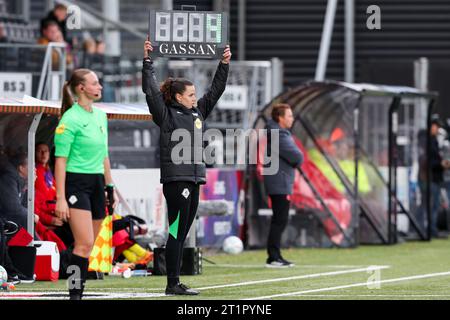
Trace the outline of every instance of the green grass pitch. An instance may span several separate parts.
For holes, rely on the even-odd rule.
[[[408,242],[392,246],[361,246],[355,249],[289,249],[283,250],[285,258],[294,262],[297,266],[287,269],[269,269],[265,267],[265,250],[246,251],[238,255],[215,254],[206,256],[213,264],[203,261],[203,274],[196,276],[182,276],[181,280],[188,285],[201,291],[201,295],[194,297],[168,297],[163,295],[165,284],[165,276],[134,277],[129,279],[108,276],[103,280],[88,281],[86,291],[90,293],[132,293],[141,294],[133,299],[168,300],[166,299],[199,300],[219,299],[224,300],[257,299],[287,299],[291,300],[304,299],[322,300],[357,299],[406,300],[417,299],[450,299],[450,240],[434,240],[430,242]],[[26,293],[55,292],[66,293],[66,281],[59,281],[59,283],[37,282],[31,285],[18,285],[15,294]],[[384,266],[377,271],[366,270],[370,266]],[[104,299],[131,299],[130,297],[106,297]]]

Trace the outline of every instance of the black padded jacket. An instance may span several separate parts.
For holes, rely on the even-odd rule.
[[[163,96],[157,84],[152,60],[146,58],[143,63],[142,80],[143,91],[146,95],[147,104],[154,121],[160,128],[160,152],[161,184],[177,181],[185,181],[200,184],[206,184],[206,167],[203,161],[203,150],[202,135],[205,129],[204,122],[213,110],[225,89],[228,77],[229,65],[220,62],[218,66],[210,88],[203,97],[198,100],[197,107],[189,109],[178,103],[174,103],[167,105],[164,103]],[[188,158],[183,157],[181,162],[174,162],[171,155],[173,149],[180,150],[180,141],[184,145],[187,141],[176,140],[177,134],[173,135],[174,131],[178,129],[183,129],[189,132],[191,137],[190,146],[190,153],[186,154],[180,153],[175,153]],[[198,140],[194,144],[194,136]],[[176,141],[171,141],[173,137]]]

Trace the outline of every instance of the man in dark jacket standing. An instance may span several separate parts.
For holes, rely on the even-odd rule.
[[[272,204],[273,213],[268,240],[267,253],[268,251],[267,267],[280,268],[293,266],[294,264],[286,260],[282,257],[280,249],[281,245],[281,236],[287,224],[290,205],[289,195],[292,194],[296,168],[302,164],[303,160],[303,155],[296,145],[289,130],[292,126],[294,121],[293,114],[290,106],[286,104],[276,104],[272,110],[272,120],[268,121],[266,128],[268,131],[268,137],[267,150],[278,150],[277,154],[271,154],[272,158],[279,157],[279,171],[274,175],[264,175],[264,184],[267,193],[270,197]],[[272,146],[271,135],[272,130],[279,130],[279,147]]]

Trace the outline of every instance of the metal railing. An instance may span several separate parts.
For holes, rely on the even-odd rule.
[[[47,45],[21,44],[0,44],[0,57],[5,63],[5,67],[0,66],[0,72],[8,71],[11,72],[26,71],[32,74],[34,77],[39,79],[39,83],[37,90],[33,90],[32,95],[39,99],[45,99],[56,100],[60,99],[62,86],[66,78],[66,48],[64,43],[50,43]],[[17,66],[17,70],[13,70],[15,68],[10,66]]]

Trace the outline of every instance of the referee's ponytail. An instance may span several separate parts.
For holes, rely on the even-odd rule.
[[[79,85],[84,83],[86,74],[94,72],[88,69],[76,69],[73,73],[70,79],[64,84],[63,91],[62,99],[61,116],[69,109],[71,108],[73,104],[77,101],[77,94],[76,89]]]

